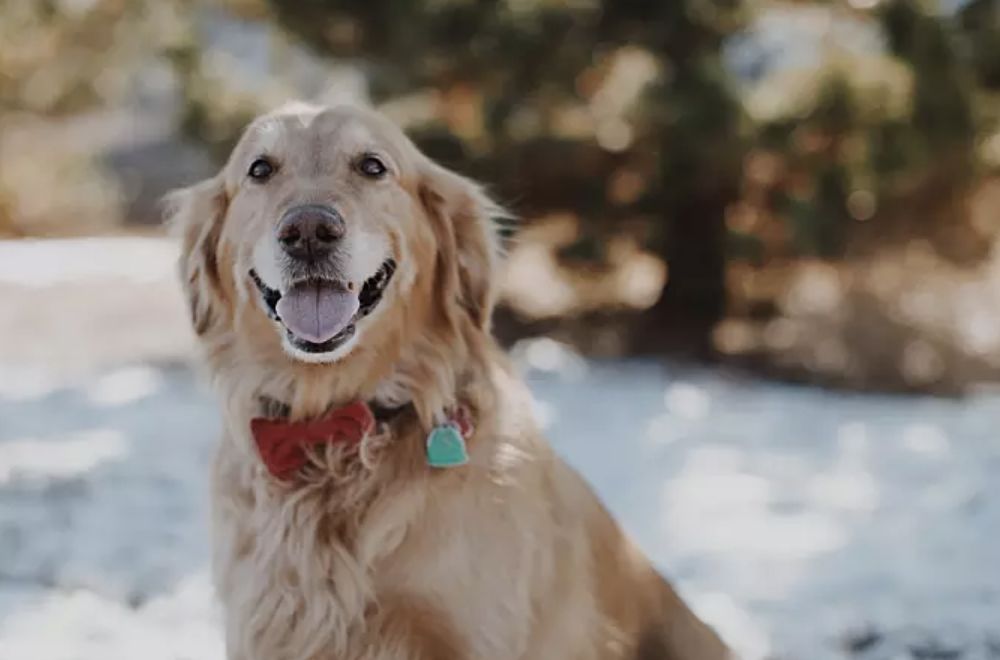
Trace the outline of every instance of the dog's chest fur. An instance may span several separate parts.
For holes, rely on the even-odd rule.
[[[466,658],[520,657],[532,644],[530,617],[537,595],[556,574],[555,556],[541,549],[558,548],[559,525],[553,525],[548,508],[528,496],[544,491],[544,484],[525,482],[539,479],[544,472],[526,468],[535,462],[524,460],[524,448],[481,443],[463,474],[439,475],[425,471],[410,477],[376,466],[372,474],[335,487],[309,487],[289,492],[275,492],[253,466],[220,451],[214,473],[214,558],[217,586],[225,610],[227,641],[231,658],[242,660],[299,660],[365,657],[366,639],[385,605],[400,597],[431,608],[423,612],[455,632]],[[536,537],[541,529],[554,538],[527,544],[511,544],[511,539]],[[479,482],[475,488],[466,487],[469,478]],[[571,552],[558,559],[569,564]]]
[[[213,558],[217,587],[225,610],[227,643],[231,658],[271,660],[322,657],[345,657],[352,634],[362,626],[373,595],[372,567],[385,552],[398,546],[412,512],[404,510],[419,503],[412,498],[395,498],[396,510],[386,507],[373,478],[357,479],[349,485],[308,486],[285,490],[268,481],[257,467],[226,452],[225,441],[215,463],[213,490],[214,539]]]

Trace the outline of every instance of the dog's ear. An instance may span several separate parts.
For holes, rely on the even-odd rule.
[[[203,335],[225,315],[225,292],[220,274],[218,254],[227,202],[226,194],[220,177],[216,177],[190,187],[171,192],[164,200],[164,210],[167,222],[173,232],[180,240],[181,251],[179,270],[182,285],[188,298],[193,326],[197,335]]]
[[[479,185],[433,163],[427,163],[421,180],[419,197],[433,223],[439,246],[437,269],[440,283],[445,290],[445,295],[456,301],[469,315],[476,326],[488,331],[497,292],[497,281],[500,262],[500,240],[496,225],[499,220],[511,217],[500,206],[489,198]]]

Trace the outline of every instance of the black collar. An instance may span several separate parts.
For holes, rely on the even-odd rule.
[[[366,402],[377,423],[388,423],[410,409],[413,409],[413,404],[409,402],[395,407],[390,407],[380,403],[376,398]],[[285,419],[291,416],[291,406],[286,403],[264,395],[258,396],[260,416],[269,419]],[[320,418],[324,417],[329,411],[339,406],[330,405]]]

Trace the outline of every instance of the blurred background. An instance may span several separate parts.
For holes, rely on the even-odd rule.
[[[1000,0],[384,0],[9,0],[0,3],[0,318],[0,659],[222,658],[217,618],[206,576],[205,468],[218,425],[210,396],[191,367],[193,342],[172,270],[177,249],[163,231],[157,200],[168,190],[214,174],[249,119],[289,99],[371,103],[397,121],[435,159],[482,182],[521,219],[508,232],[502,303],[494,324],[539,398],[539,414],[558,450],[587,476],[630,532],[703,614],[750,658],[997,659],[1000,653],[1000,324]]]

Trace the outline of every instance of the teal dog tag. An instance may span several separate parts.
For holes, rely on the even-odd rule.
[[[458,428],[451,424],[444,424],[434,428],[426,439],[426,452],[428,464],[432,467],[441,468],[455,467],[466,464],[469,459],[464,438]]]

